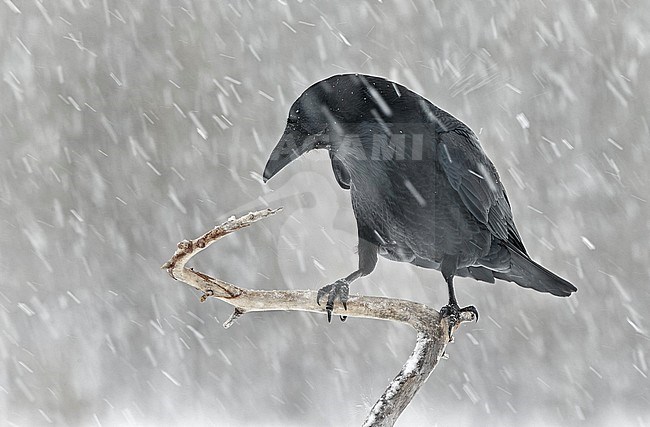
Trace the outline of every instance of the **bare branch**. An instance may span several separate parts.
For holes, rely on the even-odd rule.
[[[449,340],[449,322],[435,310],[419,303],[399,299],[365,296],[350,296],[347,311],[339,307],[334,307],[334,313],[352,317],[371,318],[402,322],[412,326],[417,332],[416,346],[399,373],[389,385],[385,392],[373,407],[363,426],[392,426],[434,369],[444,353],[445,348]],[[208,297],[215,297],[235,307],[234,314],[223,324],[226,328],[232,325],[235,320],[245,313],[255,311],[306,311],[326,314],[325,308],[316,304],[317,291],[303,290],[255,290],[242,288],[186,267],[187,262],[194,256],[222,237],[278,212],[280,208],[253,212],[238,218],[233,217],[194,240],[185,240],[179,243],[176,251],[170,260],[162,266],[175,279],[183,282],[203,292],[201,301],[205,301]],[[474,320],[472,314],[462,312],[460,322]]]

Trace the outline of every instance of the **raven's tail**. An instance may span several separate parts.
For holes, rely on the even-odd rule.
[[[535,289],[537,291],[550,293],[557,296],[568,296],[573,292],[577,291],[577,288],[569,282],[553,273],[535,262],[515,248],[508,247],[511,257],[511,267],[509,272],[493,272],[495,278],[514,282],[523,287]]]

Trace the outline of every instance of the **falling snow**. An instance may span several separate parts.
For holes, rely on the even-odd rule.
[[[618,1],[572,2],[473,2],[342,2],[171,2],[74,1],[56,2],[3,0],[0,4],[0,217],[0,425],[214,425],[216,417],[228,425],[358,425],[413,349],[416,335],[405,327],[378,321],[353,319],[328,325],[323,316],[291,313],[246,314],[227,331],[220,326],[232,313],[227,305],[211,300],[201,304],[196,292],[172,280],[158,267],[172,254],[178,241],[199,235],[230,216],[257,208],[284,206],[283,213],[222,240],[192,262],[195,269],[251,288],[319,288],[356,268],[356,231],[349,196],[334,180],[326,152],[306,155],[264,185],[259,173],[283,129],[290,104],[308,85],[339,72],[378,74],[410,87],[473,127],[499,172],[530,256],[575,283],[580,291],[569,299],[554,298],[502,282],[492,286],[460,278],[456,287],[460,303],[476,305],[483,316],[477,324],[461,326],[444,359],[399,421],[405,425],[650,425],[649,341],[650,225],[650,84],[650,8]],[[377,271],[354,284],[352,292],[412,299],[440,308],[448,296],[440,273],[381,259]],[[422,198],[413,184],[406,183],[416,201]],[[378,98],[378,113],[392,113]]]

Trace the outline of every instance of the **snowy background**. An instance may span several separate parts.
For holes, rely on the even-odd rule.
[[[412,349],[415,334],[405,325],[358,319],[327,324],[323,315],[287,313],[248,314],[228,331],[221,327],[231,308],[215,299],[201,304],[195,291],[171,279],[159,268],[182,238],[193,238],[231,215],[262,207],[284,205],[284,212],[220,242],[193,263],[200,270],[251,288],[319,288],[356,268],[356,230],[348,194],[337,187],[325,152],[311,153],[265,185],[259,181],[263,166],[284,127],[289,105],[310,83],[340,72],[362,72],[391,78],[420,93],[473,127],[502,176],[524,241],[533,258],[575,283],[580,292],[564,300],[501,282],[493,286],[459,278],[456,288],[461,305],[476,304],[482,316],[479,323],[464,325],[444,360],[400,419],[402,425],[650,425],[649,253],[650,227],[650,138],[649,125],[650,9],[643,1],[434,2],[242,2],[71,0],[53,2],[5,0],[0,4],[0,374],[0,425],[154,425],[358,425]],[[374,274],[355,283],[351,292],[409,298],[440,308],[448,295],[440,273],[381,259]]]

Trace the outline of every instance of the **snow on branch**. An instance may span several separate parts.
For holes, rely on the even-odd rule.
[[[442,357],[449,340],[449,322],[435,310],[422,304],[405,300],[389,298],[351,295],[345,311],[339,306],[334,308],[334,313],[351,317],[371,318],[395,321],[408,324],[417,331],[416,346],[399,373],[391,382],[381,397],[372,408],[363,425],[376,427],[381,426],[392,426],[403,411],[427,379]],[[187,262],[194,256],[221,238],[233,232],[249,226],[258,220],[271,216],[282,209],[278,208],[253,212],[238,218],[233,217],[194,240],[182,240],[172,258],[162,266],[175,280],[179,280],[203,292],[201,301],[205,301],[208,297],[214,297],[234,306],[234,314],[223,324],[226,328],[232,325],[235,319],[248,312],[259,311],[305,311],[326,314],[325,308],[316,304],[317,291],[305,290],[256,290],[243,288],[186,267]],[[472,313],[461,313],[461,322],[474,320]]]

